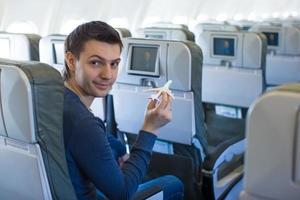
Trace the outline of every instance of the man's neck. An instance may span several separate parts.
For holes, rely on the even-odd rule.
[[[89,109],[94,99],[94,97],[89,95],[86,95],[84,91],[80,88],[78,87],[76,83],[73,82],[75,81],[68,80],[70,81],[65,81],[64,83],[65,87],[66,87],[72,91],[79,96],[80,99],[85,106]]]

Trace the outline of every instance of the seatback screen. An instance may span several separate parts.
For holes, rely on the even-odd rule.
[[[130,70],[145,72],[153,72],[153,74],[156,70],[156,64],[158,49],[158,47],[149,47],[137,46],[133,46],[132,48],[131,61],[130,66]]]
[[[267,38],[267,45],[270,46],[279,46],[279,33],[277,32],[263,32],[263,33]]]
[[[217,37],[213,38],[213,55],[220,56],[235,56],[235,39],[231,38],[222,38]]]

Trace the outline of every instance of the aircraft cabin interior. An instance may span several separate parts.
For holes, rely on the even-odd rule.
[[[212,0],[109,0],[47,0],[0,0],[0,191],[0,200],[48,200],[79,199],[70,171],[64,132],[65,128],[65,90],[67,86],[65,76],[67,61],[66,42],[70,33],[79,25],[93,21],[102,21],[113,27],[122,43],[116,80],[105,96],[95,96],[88,109],[89,113],[103,123],[105,132],[124,147],[129,157],[124,163],[130,162],[130,152],[135,149],[150,101],[155,101],[157,106],[163,102],[161,94],[166,93],[172,101],[170,110],[172,117],[170,122],[159,128],[144,175],[139,184],[167,175],[175,176],[183,185],[183,200],[300,200],[300,1],[294,0],[281,1],[277,0],[226,0],[222,1]],[[167,199],[164,189],[153,187],[150,194],[131,196],[127,199],[139,199],[158,200]],[[106,189],[94,186],[102,195],[101,199],[111,199]],[[126,174],[126,169],[116,160],[119,171]],[[76,147],[79,152],[83,148],[79,143]],[[119,189],[112,189],[117,194]]]

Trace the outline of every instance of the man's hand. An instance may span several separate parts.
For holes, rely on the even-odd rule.
[[[157,130],[172,120],[172,114],[171,107],[172,99],[166,92],[162,92],[160,101],[152,100],[149,102],[146,110],[144,122],[142,129],[142,130],[156,134],[157,134]]]

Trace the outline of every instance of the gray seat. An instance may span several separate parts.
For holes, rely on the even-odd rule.
[[[141,127],[144,117],[144,111],[151,93],[147,93],[142,90],[162,86],[171,79],[173,82],[170,87],[175,97],[172,105],[173,117],[171,122],[159,130],[159,138],[154,147],[154,151],[165,154],[154,153],[152,159],[148,176],[151,178],[171,173],[178,176],[185,184],[185,198],[190,199],[196,199],[200,188],[201,176],[199,173],[201,166],[201,156],[202,146],[199,141],[204,141],[205,130],[203,122],[203,113],[201,99],[201,83],[202,55],[201,50],[194,42],[167,41],[159,40],[127,38],[123,40],[124,46],[122,54],[122,60],[120,64],[120,71],[116,82],[111,93],[114,98],[114,108],[119,130],[136,135]]]
[[[252,27],[248,31],[264,33],[267,38],[268,44],[268,52],[266,64],[266,84],[270,87],[288,83],[299,82],[300,80],[300,29],[295,26],[287,24],[257,24]]]
[[[244,189],[240,196],[240,200],[266,200],[285,199],[294,200],[299,199],[300,195],[300,135],[299,128],[300,84],[291,84],[275,88],[274,90],[265,94],[253,103],[250,108],[248,113],[246,134],[247,140],[247,146],[245,158],[245,166]]]
[[[43,62],[48,64],[52,66],[60,72],[62,73],[64,68],[64,42],[66,38],[66,35],[62,35],[52,34],[54,35],[49,35],[42,38],[41,39],[39,43],[40,58],[40,62]]]
[[[1,92],[0,139],[0,158],[1,162],[0,171],[0,199],[49,200],[76,199],[76,197],[68,174],[63,141],[63,91],[64,86],[59,72],[50,66],[42,63],[19,62],[8,60],[0,60],[1,80],[0,84]],[[154,188],[153,195],[138,197],[135,199],[162,199],[164,192]]]
[[[233,25],[225,23],[200,23],[196,25],[193,32],[194,32],[195,36],[195,40],[196,44],[199,44],[200,41],[198,40],[201,40],[201,34],[205,31],[228,31],[233,32],[238,31],[240,30],[238,26]]]
[[[154,39],[172,40],[183,41],[195,41],[195,38],[193,33],[192,32],[188,30],[187,26],[182,26],[174,24],[166,23],[157,23],[148,26],[144,28],[141,28],[136,31],[135,37],[139,38]]]
[[[131,33],[130,30],[129,30],[125,28],[115,28],[119,34],[121,38],[131,37]]]
[[[38,46],[40,38],[41,38],[39,35],[33,34],[9,33],[5,32],[0,32],[0,58],[4,58],[17,60],[32,61],[38,61],[39,59],[39,50]]]
[[[243,153],[245,149],[245,118],[247,110],[251,103],[260,95],[265,91],[265,74],[266,42],[261,34],[229,31],[211,31],[205,30],[198,36],[198,44],[203,50],[202,94],[202,101],[204,102],[205,120],[207,127],[207,151],[203,166],[204,186],[207,198],[218,198],[241,177],[243,170]]]
[[[0,158],[1,162],[0,169],[0,199],[19,199],[30,200],[35,199],[39,200],[64,199],[76,199],[71,182],[68,175],[63,142],[63,123],[62,119],[63,115],[63,83],[59,73],[51,67],[45,64],[34,62],[20,62],[5,60],[0,60],[1,78],[0,84],[1,90],[0,141]]]

